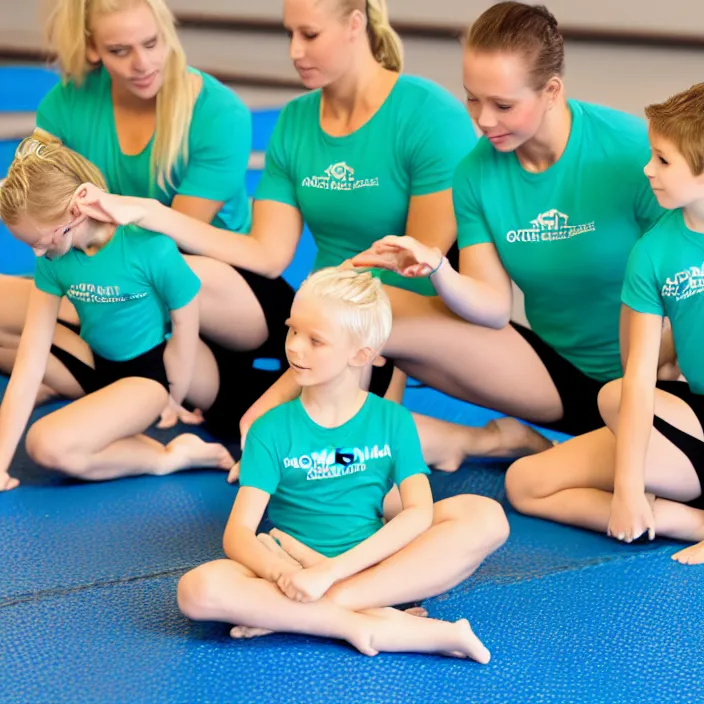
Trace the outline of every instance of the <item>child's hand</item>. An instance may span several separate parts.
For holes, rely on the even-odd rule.
[[[612,500],[610,520],[608,526],[607,535],[628,543],[632,542],[647,532],[650,540],[655,538],[655,524],[652,506],[645,493],[635,492],[628,493],[620,492],[615,492]]]
[[[6,472],[0,472],[0,492],[4,491],[8,491],[13,489],[17,487],[20,483],[18,479],[8,476],[10,475]]]
[[[681,563],[691,565],[704,563],[704,541],[688,547],[673,554],[672,559]]]
[[[329,567],[329,561],[326,561],[313,567],[303,569],[282,575],[277,582],[279,588],[290,600],[306,603],[317,601],[323,597],[336,581]]]

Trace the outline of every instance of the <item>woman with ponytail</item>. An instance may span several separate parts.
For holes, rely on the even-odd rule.
[[[251,149],[251,115],[242,101],[229,89],[210,76],[188,66],[171,13],[163,0],[58,0],[47,22],[47,36],[63,79],[45,98],[37,111],[37,135],[51,135],[95,164],[106,177],[108,189],[115,194],[153,198],[164,205],[217,228],[227,238],[234,231],[247,234],[251,225],[251,207],[244,183]],[[186,256],[187,263],[201,280],[200,311],[201,333],[215,354],[222,378],[235,377],[242,411],[279,375],[251,369],[254,357],[276,357],[283,363],[283,331],[294,291],[280,278],[270,279],[219,261],[218,251],[210,256]],[[0,276],[0,327],[3,346],[15,348],[24,322],[30,281]],[[209,418],[215,427],[219,408],[230,426],[232,393],[227,393],[223,382],[223,397]],[[64,299],[59,319],[76,327],[79,321],[72,305]],[[3,367],[12,366],[5,354]],[[187,251],[200,254],[197,246]],[[249,386],[241,383],[245,375]]]

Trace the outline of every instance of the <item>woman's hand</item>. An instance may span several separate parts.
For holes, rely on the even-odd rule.
[[[371,248],[354,257],[351,261],[355,267],[370,267],[387,269],[403,276],[411,278],[424,277],[429,275],[439,268],[445,258],[439,248],[426,246],[410,236],[396,236],[390,235],[374,243]]]
[[[73,203],[81,213],[95,220],[120,225],[137,224],[145,214],[145,210],[142,206],[134,204],[134,199],[116,195],[107,192],[90,183],[84,183],[75,190]]]

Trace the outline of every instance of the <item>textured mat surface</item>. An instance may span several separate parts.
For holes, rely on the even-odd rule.
[[[470,593],[427,602],[432,615],[447,619],[468,618],[494,654],[488,667],[433,656],[381,655],[370,660],[343,644],[309,637],[277,635],[247,642],[232,642],[221,625],[190,624],[177,613],[174,597],[177,575],[47,595],[40,600],[0,607],[1,646],[0,689],[5,704],[144,702],[194,703],[203,702],[409,703],[526,702],[565,703],[700,702],[704,662],[701,636],[704,620],[701,601],[704,573],[649,555],[510,585],[485,584]]]
[[[197,471],[164,478],[139,478],[92,484],[73,481],[35,467],[21,448],[12,467],[23,486],[0,497],[0,698],[1,704],[186,704],[231,702],[373,704],[535,704],[623,704],[700,702],[704,665],[704,568],[685,568],[669,559],[678,546],[667,540],[627,547],[599,535],[509,513],[511,538],[471,579],[426,604],[434,616],[449,619],[467,618],[494,654],[489,667],[439,657],[408,655],[361,656],[344,644],[309,637],[277,635],[248,642],[231,642],[223,625],[190,623],[179,614],[174,596],[178,577],[192,566],[221,555],[222,532],[236,491],[219,472]],[[436,500],[462,492],[482,494],[504,502],[504,463],[476,460],[452,474],[435,474],[431,479]],[[409,388],[404,402],[411,410],[478,427],[499,415],[422,388]],[[33,255],[0,227],[0,273],[26,273],[33,270]],[[12,96],[0,89],[0,109],[32,109],[54,77],[45,72]],[[284,275],[295,287],[310,269],[315,251],[307,229],[295,260]],[[277,113],[269,111],[254,116],[255,148],[264,149]],[[0,142],[0,174],[4,171],[15,147],[11,142]],[[248,173],[249,193],[255,190],[260,172]],[[35,412],[34,419],[58,407],[51,403]],[[155,434],[165,440],[175,432]]]

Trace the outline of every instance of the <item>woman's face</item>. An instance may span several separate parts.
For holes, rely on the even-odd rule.
[[[517,53],[483,52],[471,49],[465,51],[463,62],[463,78],[469,112],[474,122],[497,150],[503,152],[512,152],[534,137],[539,131],[549,106],[545,88],[537,92],[530,84],[530,78],[525,59]]]
[[[91,29],[91,40],[88,50],[88,59],[94,63],[102,63],[112,79],[113,84],[122,95],[130,95],[143,100],[150,100],[155,97],[163,84],[166,61],[169,51],[151,8],[145,3],[139,3],[127,9],[97,16],[93,18]]]
[[[306,89],[322,88],[339,80],[353,67],[355,42],[365,38],[365,21],[361,12],[354,12],[345,19],[340,16],[335,0],[284,0],[284,25],[290,38],[290,57]]]

